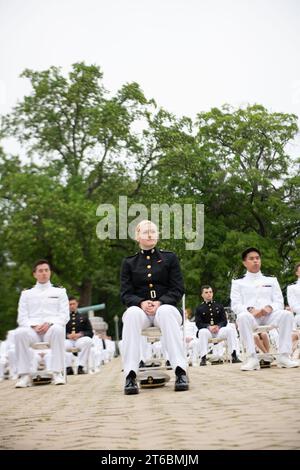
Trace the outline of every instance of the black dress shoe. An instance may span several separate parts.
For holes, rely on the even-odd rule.
[[[145,364],[143,360],[141,360],[139,364],[139,368],[144,368],[145,366]]]
[[[206,356],[204,356],[201,358],[200,365],[201,366],[206,366],[207,365],[206,360]]]
[[[241,363],[242,361],[237,357],[232,357],[232,361],[230,362],[235,363]]]
[[[85,372],[83,368],[83,366],[78,366],[77,374],[79,375],[84,374],[85,374]]]
[[[187,374],[179,374],[181,375],[176,375],[175,386],[174,390],[177,391],[185,391],[189,389],[188,379],[186,375]]]
[[[137,394],[139,393],[138,384],[137,386],[136,376],[135,372],[131,371],[126,378],[124,390],[124,394],[126,395]]]
[[[171,364],[169,360],[166,360],[165,365],[167,370],[171,370],[172,368]]]
[[[72,367],[67,367],[66,370],[66,374],[69,375],[74,375],[74,372]]]

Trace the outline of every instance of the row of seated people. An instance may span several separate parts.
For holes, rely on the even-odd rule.
[[[203,366],[207,365],[207,356],[210,355],[210,362],[216,364],[223,363],[225,359],[233,363],[238,363],[242,362],[240,358],[243,355],[244,347],[240,339],[236,323],[229,323],[225,310],[223,306],[213,300],[213,289],[209,286],[203,286],[201,294],[204,303],[197,307],[195,314],[195,321],[191,321],[192,313],[192,309],[186,309],[184,327],[186,346],[186,354],[188,359],[189,365],[197,366],[198,365]],[[275,327],[268,332],[264,332],[253,334],[257,352],[261,354],[261,365],[268,366],[273,362],[273,356],[270,352],[270,345],[273,344],[273,349],[277,351],[279,346],[279,336],[278,331]],[[146,337],[141,336],[140,341],[140,364],[143,368],[147,362],[151,367],[154,363],[151,358],[164,359],[168,366],[169,360],[162,336],[159,341],[148,343]],[[299,341],[300,333],[297,329],[300,325],[300,315],[296,315],[294,319],[294,325],[292,333],[293,349],[293,359],[299,359]],[[120,351],[122,355],[122,340],[120,343]]]
[[[38,260],[33,267],[33,275],[37,282],[33,288],[23,291],[20,297],[18,312],[18,321],[19,327],[15,332],[16,355],[16,371],[19,377],[16,387],[25,387],[30,385],[30,370],[32,359],[30,349],[31,344],[40,341],[49,342],[52,351],[51,360],[51,367],[54,383],[58,385],[65,383],[62,374],[65,363],[64,352],[65,330],[66,324],[70,322],[69,302],[65,289],[52,285],[50,281],[51,273],[50,265],[47,260]],[[249,357],[248,363],[241,366],[242,370],[253,370],[260,367],[255,354],[255,344],[253,338],[253,331],[257,325],[268,324],[274,320],[278,328],[279,334],[279,367],[298,367],[298,362],[290,360],[292,321],[292,317],[286,310],[282,310],[282,294],[277,280],[262,275],[260,271],[260,252],[255,248],[249,248],[242,253],[243,263],[247,270],[245,277],[232,282],[231,297],[231,305],[233,310],[237,315],[238,328]],[[207,330],[202,335],[210,338],[219,337],[225,333],[226,326],[215,324],[212,317],[213,305],[209,305],[207,312],[199,312],[199,321],[205,326],[201,328],[195,321],[199,331],[203,329]],[[177,367],[176,377],[177,385],[176,390],[188,390],[183,358],[182,356]],[[135,309],[136,314],[128,316],[129,320],[125,329],[128,330],[126,351],[137,356],[135,348],[131,347],[130,332],[131,324],[140,310]],[[67,337],[72,343],[83,336],[79,330],[77,337],[76,327],[71,320],[71,329]],[[235,348],[233,340],[228,346],[232,359],[238,360],[238,352]],[[131,383],[135,374],[133,369],[126,377]],[[164,326],[163,330],[170,340],[169,330]],[[147,301],[149,310],[154,308],[151,301]],[[174,310],[162,306],[160,311]],[[299,289],[296,293],[296,300],[299,304]],[[142,251],[142,255],[150,257],[150,253]],[[132,393],[137,393],[136,385],[134,384]],[[300,265],[296,276],[300,277]],[[295,308],[291,306],[294,312],[300,314]],[[201,360],[205,355],[200,351]],[[124,370],[127,374],[128,364]],[[123,300],[126,305],[126,300],[123,295]],[[151,252],[156,252],[152,247]]]
[[[65,340],[65,358],[66,374],[73,375],[75,371],[79,374],[83,374],[87,372],[94,373],[100,371],[100,366],[107,363],[114,357],[115,351],[115,342],[101,334],[96,334],[94,331],[93,337],[83,337],[71,345],[69,340]],[[16,351],[15,344],[15,330],[10,330],[7,334],[7,339],[1,342],[0,347],[0,382],[7,378],[15,380],[18,376],[17,371]],[[30,374],[33,378],[42,370],[46,373],[52,370],[52,352],[51,348],[43,349],[36,349],[30,347],[31,362],[30,363]],[[43,346],[43,344],[38,343],[34,346]]]

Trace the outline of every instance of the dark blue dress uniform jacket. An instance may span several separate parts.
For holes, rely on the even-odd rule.
[[[70,319],[66,325],[66,334],[69,334],[73,332],[77,333],[82,332],[84,337],[85,336],[93,337],[93,333],[92,326],[87,314],[81,314],[78,312],[74,312],[70,313]]]
[[[134,255],[124,258],[121,269],[121,300],[127,307],[134,306],[140,306],[142,301],[147,300],[159,301],[163,304],[169,304],[175,306],[181,299],[184,293],[184,288],[182,275],[178,259],[175,253],[155,248],[151,250],[142,250]]]
[[[196,308],[195,316],[195,320],[198,330],[203,328],[207,328],[212,325],[218,325],[219,328],[227,326],[227,320],[226,313],[223,306],[215,301],[210,302],[204,302]]]

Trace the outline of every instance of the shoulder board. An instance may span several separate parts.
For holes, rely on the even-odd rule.
[[[173,251],[161,249],[159,249],[160,252],[165,253],[173,253]]]
[[[127,259],[132,258],[138,255],[140,253],[136,252],[135,254],[128,256],[124,259]]]
[[[52,285],[52,287],[59,288],[64,288],[64,286],[60,285]]]
[[[33,287],[25,287],[27,288],[23,288],[22,291],[26,291],[32,288]]]
[[[276,276],[275,275],[265,274],[263,273],[262,274],[264,277],[275,278],[276,280]]]

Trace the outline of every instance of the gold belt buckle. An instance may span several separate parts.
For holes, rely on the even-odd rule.
[[[151,299],[155,299],[156,297],[156,291],[154,290],[150,290],[150,295]]]

